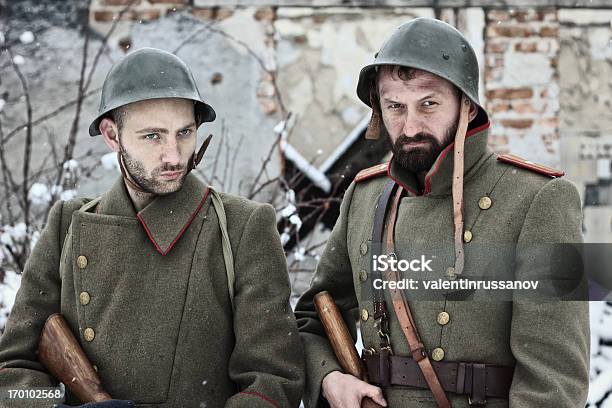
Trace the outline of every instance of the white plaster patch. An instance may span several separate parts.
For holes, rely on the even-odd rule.
[[[553,71],[550,65],[550,59],[544,55],[533,53],[517,53],[509,52],[505,54],[505,62],[502,80],[502,84],[506,86],[521,86],[544,85],[549,83],[552,79]]]

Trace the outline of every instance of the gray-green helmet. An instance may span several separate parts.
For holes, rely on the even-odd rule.
[[[195,102],[195,110],[196,122],[198,126],[204,122],[212,122],[216,116],[215,111],[203,101],[191,72],[185,63],[172,53],[154,48],[141,48],[129,54],[111,68],[104,81],[98,115],[89,128],[89,135],[94,136],[100,134],[99,127],[100,121],[110,112],[114,109],[127,104],[144,100],[164,98],[181,98],[190,99]]]
[[[370,98],[370,88],[376,75],[377,67],[384,65],[394,65],[414,68],[430,72],[451,82],[479,107],[479,115],[485,115],[481,120],[487,120],[486,112],[479,102],[478,90],[479,74],[478,64],[474,50],[462,33],[452,26],[440,20],[429,18],[416,18],[398,27],[384,44],[376,55],[373,63],[366,66],[361,70],[356,93],[362,102],[371,107]]]

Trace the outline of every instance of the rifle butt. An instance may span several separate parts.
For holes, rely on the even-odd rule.
[[[72,333],[66,321],[60,313],[50,315],[45,323],[38,343],[38,359],[52,375],[65,384],[83,403],[92,402],[100,402],[112,399],[110,395],[104,391],[99,377],[76,339]]]
[[[314,304],[334,352],[338,361],[345,372],[367,382],[367,377],[349,331],[335,302],[331,296],[327,291],[323,291],[314,296]],[[361,408],[382,408],[382,406],[376,403],[371,399],[367,397],[362,400]]]

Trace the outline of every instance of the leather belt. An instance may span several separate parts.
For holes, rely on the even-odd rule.
[[[513,367],[490,364],[486,364],[463,362],[431,362],[444,390],[458,394],[466,394],[475,402],[480,401],[484,404],[486,397],[508,399],[514,371]],[[389,359],[390,385],[410,386],[427,389],[428,385],[417,362],[409,357],[390,355]],[[370,354],[363,357],[371,384],[380,384],[380,371],[379,367],[380,361],[378,354]]]

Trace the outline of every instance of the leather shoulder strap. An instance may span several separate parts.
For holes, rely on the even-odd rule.
[[[406,337],[412,357],[418,364],[439,408],[450,408],[451,406],[433,366],[426,352],[413,319],[409,305],[402,291],[394,287],[390,292],[394,309],[404,335]],[[394,237],[394,226],[397,218],[397,214],[399,205],[403,191],[400,186],[395,194],[392,202],[387,229],[387,251],[391,256],[395,256]],[[388,281],[399,281],[399,275],[397,271],[390,267],[387,273]]]

